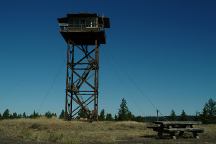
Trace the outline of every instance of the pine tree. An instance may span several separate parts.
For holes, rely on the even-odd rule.
[[[18,114],[17,118],[22,118],[22,114]]]
[[[206,108],[204,107],[201,115],[200,116],[201,121],[204,123],[208,123],[208,118],[209,120],[208,115]]]
[[[6,109],[3,114],[3,119],[9,119],[10,117],[10,113],[9,109]]]
[[[52,117],[57,117],[57,114],[56,113],[52,113]]]
[[[102,109],[99,116],[99,120],[101,121],[105,120],[105,111],[106,110]]]
[[[65,114],[64,110],[62,110],[59,116],[59,119],[64,119],[65,115]]]
[[[130,117],[130,115],[132,115],[127,106],[127,103],[125,99],[123,98],[121,103],[120,106],[118,114],[118,120],[122,121],[127,120],[131,120]]]
[[[12,116],[12,118],[16,119],[17,117],[18,119],[18,116],[16,112],[14,112]]]
[[[175,121],[176,119],[176,115],[174,110],[172,110],[170,116],[170,120]]]
[[[214,99],[209,99],[207,103],[205,104],[204,108],[205,108],[207,112],[210,117],[216,116],[216,101],[212,100]]]
[[[113,121],[113,118],[111,113],[107,113],[106,118],[107,121]]]
[[[30,118],[37,118],[41,116],[36,112],[35,113],[35,109],[33,113],[33,114],[30,115]]]
[[[115,122],[116,121],[118,120],[118,116],[116,114],[114,117]]]
[[[22,116],[24,118],[26,118],[27,117],[25,111]]]
[[[182,110],[182,112],[180,116],[180,120],[183,121],[187,121],[187,116],[184,110]]]
[[[50,118],[52,118],[52,113],[49,111],[45,113],[45,117]]]
[[[209,99],[207,103],[205,104],[201,115],[200,116],[203,123],[216,123],[216,101],[212,100],[214,99]]]

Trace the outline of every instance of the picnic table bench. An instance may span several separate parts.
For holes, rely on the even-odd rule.
[[[158,133],[159,138],[162,138],[164,133],[168,134],[174,139],[176,139],[176,135],[181,136],[185,133],[183,132],[192,132],[194,138],[200,139],[199,138],[198,133],[203,133],[204,131],[204,129],[200,128],[194,128],[193,125],[197,125],[201,124],[201,122],[195,121],[154,121],[156,122],[152,122],[156,125],[147,127],[152,129]]]

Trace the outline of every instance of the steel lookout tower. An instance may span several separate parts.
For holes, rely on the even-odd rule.
[[[67,60],[66,83],[66,87],[65,110],[65,119],[69,120],[77,118],[81,113],[87,118],[91,120],[98,120],[98,100],[99,76],[99,49],[100,45],[106,43],[105,30],[106,28],[110,28],[110,22],[109,18],[105,17],[101,17],[94,13],[71,13],[66,15],[66,17],[58,18],[59,28],[60,26],[60,32],[64,39],[67,44]]]

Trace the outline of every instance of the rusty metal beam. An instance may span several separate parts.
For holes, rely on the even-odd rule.
[[[66,85],[66,92],[65,113],[65,118],[70,120],[71,119],[76,119],[80,110],[83,109],[86,114],[90,118],[93,120],[97,120],[98,118],[98,96],[99,64],[99,45],[96,39],[94,46],[84,45],[77,45],[70,42],[68,42],[67,59],[67,64]],[[77,53],[78,51],[84,55],[80,57],[77,57],[76,51]]]

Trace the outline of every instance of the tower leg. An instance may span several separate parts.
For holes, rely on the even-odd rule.
[[[65,119],[69,120],[77,118],[83,118],[81,117],[87,118],[93,120],[97,120],[98,118],[98,94],[99,66],[99,47],[97,39],[94,46],[86,45],[76,45],[72,43],[68,42],[67,59],[67,63],[66,86],[66,90],[65,113]],[[82,54],[82,56],[79,55]]]

